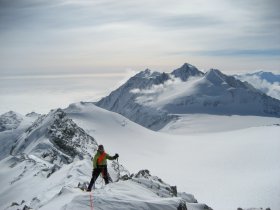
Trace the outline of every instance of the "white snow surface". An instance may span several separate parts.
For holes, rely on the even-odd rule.
[[[1,186],[0,199],[0,208],[8,210],[24,209],[25,206],[35,209],[41,209],[45,210],[54,209],[65,209],[69,210],[84,209],[90,209],[91,205],[94,209],[103,210],[118,209],[129,209],[133,210],[137,209],[166,210],[172,209],[176,210],[183,199],[190,202],[186,203],[189,210],[200,210],[205,209],[206,205],[197,203],[192,195],[182,194],[182,197],[176,197],[166,194],[166,188],[171,186],[157,183],[151,179],[140,178],[136,178],[126,181],[120,181],[115,183],[111,183],[105,186],[100,177],[96,182],[94,191],[90,193],[84,192],[77,188],[78,183],[83,183],[90,180],[92,165],[90,159],[78,160],[68,165],[64,165],[57,171],[50,176],[46,178],[46,172],[49,166],[48,164],[44,163],[33,156],[23,156],[7,157],[0,162],[1,171],[0,172],[0,182]],[[109,164],[109,171],[114,181],[116,181],[114,172],[111,164]]]
[[[272,125],[278,120],[274,119],[269,123],[269,119],[260,119],[264,122],[264,126],[260,124],[255,127],[246,126],[242,129],[227,131],[223,131],[212,133],[173,135],[161,132],[155,132],[144,128],[128,120],[122,116],[99,108],[89,103],[73,104],[65,110],[72,119],[80,126],[97,139],[97,142],[104,144],[106,150],[110,153],[118,152],[120,155],[120,161],[124,165],[131,171],[136,171],[140,168],[145,168],[150,169],[152,173],[157,175],[167,182],[178,186],[179,191],[190,192],[195,195],[198,200],[206,203],[214,209],[221,210],[227,209],[230,210],[236,209],[241,206],[245,208],[256,207],[269,207],[276,210],[280,205],[280,169],[279,165],[280,159],[279,151],[280,147],[280,129],[279,125]],[[220,124],[223,124],[223,119],[220,118]]]
[[[177,127],[165,127],[163,132],[154,132],[135,123],[118,114],[102,109],[90,103],[76,103],[63,110],[66,114],[66,118],[63,122],[69,123],[68,118],[73,120],[77,127],[70,123],[76,132],[81,132],[81,128],[99,143],[104,145],[106,152],[112,155],[118,152],[123,175],[128,173],[125,168],[132,172],[136,172],[140,169],[148,169],[167,183],[177,186],[179,192],[183,191],[194,194],[197,200],[217,210],[236,210],[238,206],[247,209],[253,207],[269,207],[274,210],[280,206],[280,169],[279,165],[280,159],[279,151],[280,147],[280,128],[276,118],[251,118],[255,123],[238,125],[237,121],[243,121],[246,117],[234,116],[227,116],[228,118],[209,116],[202,126],[206,125],[213,121],[222,124],[226,121],[227,126],[218,128],[212,133],[206,129],[200,133],[194,132],[207,116],[195,120],[196,116],[192,116],[197,123],[197,127],[190,127],[188,123],[176,121],[180,131],[176,133]],[[0,162],[0,209],[12,210],[23,209],[25,205],[37,209],[90,209],[90,194],[83,192],[77,188],[78,183],[84,183],[89,181],[91,176],[92,164],[88,155],[83,159],[75,159],[68,164],[57,165],[42,157],[32,149],[15,150],[15,156],[10,156],[7,152]],[[157,179],[150,179],[140,177],[127,181],[122,181],[105,186],[100,178],[92,195],[94,209],[176,209],[182,199],[191,201],[187,204],[188,209],[195,210],[201,210],[205,208],[204,204],[194,202],[193,196],[185,193],[179,193],[179,197],[166,196],[166,192],[159,189]],[[48,127],[48,121],[52,126],[53,121],[50,114],[45,120],[33,128],[30,133],[32,138],[38,134],[46,139],[41,132]],[[115,169],[116,161],[109,163],[109,171],[114,181],[118,177]],[[20,135],[26,135],[24,128],[15,138],[24,140]],[[16,132],[9,130],[1,133],[11,133]],[[229,122],[233,122],[232,130]],[[185,129],[191,131],[181,132]],[[1,144],[3,140],[0,134]]]
[[[11,210],[32,208],[33,209],[90,209],[91,202],[95,209],[149,209],[153,210],[162,209],[172,209],[176,210],[180,203],[188,201],[187,205],[188,209],[199,210],[205,209],[205,205],[197,202],[192,195],[184,193],[180,193],[178,197],[174,197],[174,193],[170,193],[171,186],[161,181],[156,177],[151,176],[145,177],[134,177],[127,181],[120,181],[117,183],[111,183],[103,189],[104,185],[100,176],[96,183],[92,201],[89,193],[83,192],[78,188],[78,184],[87,185],[91,177],[92,166],[91,157],[88,153],[94,154],[96,147],[96,143],[94,139],[86,134],[83,129],[77,126],[61,109],[51,111],[47,116],[41,116],[29,127],[23,130],[19,128],[18,134],[13,141],[9,141],[5,150],[1,147],[3,154],[4,154],[0,163],[0,183],[1,187],[0,194],[0,209]],[[65,150],[65,145],[58,144],[50,135],[54,132],[58,138],[60,134],[67,135],[59,140],[65,139],[70,143],[66,147],[71,146],[73,141],[76,146],[77,158],[74,158]],[[130,175],[123,165],[117,166],[116,161],[110,161],[108,169],[112,180],[115,181],[120,177],[116,168],[120,168],[120,175]],[[99,108],[97,108],[98,112],[93,114],[100,119],[105,115],[105,122],[114,118],[115,114],[106,112],[108,116]],[[77,103],[76,107],[87,110],[83,105]],[[126,121],[122,121],[120,126],[126,127]],[[120,123],[114,122],[110,125],[116,127]],[[15,133],[10,130],[2,133]],[[75,133],[74,137],[65,134]],[[77,109],[69,109],[68,111],[77,111]],[[76,136],[82,141],[77,141]],[[82,160],[80,154],[84,154]],[[114,119],[118,120],[119,116]]]
[[[230,131],[248,128],[255,127],[271,126],[280,123],[280,119],[279,118],[259,116],[253,116],[231,115],[220,115],[198,114],[180,114],[178,119],[171,122],[161,129],[160,131],[165,133],[181,135],[190,134],[194,135],[195,134],[199,135],[202,134]]]

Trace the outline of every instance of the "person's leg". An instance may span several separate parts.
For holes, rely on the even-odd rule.
[[[104,180],[105,180],[105,184],[108,184],[109,182],[109,180],[107,167],[108,166],[104,167],[102,172]]]
[[[99,175],[101,171],[99,168],[95,168],[97,169],[94,169],[92,173],[92,177],[89,185],[87,191],[91,191],[92,187]]]

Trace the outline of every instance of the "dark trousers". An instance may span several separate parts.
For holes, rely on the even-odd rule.
[[[108,184],[109,182],[109,178],[108,173],[107,166],[100,166],[96,168],[95,168],[92,173],[92,177],[90,183],[88,187],[88,190],[91,190],[93,185],[100,174],[101,172],[102,174],[102,176],[105,181],[105,184]]]

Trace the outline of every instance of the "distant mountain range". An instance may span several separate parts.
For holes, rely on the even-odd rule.
[[[274,83],[276,82],[280,83],[280,75],[272,73],[273,72],[258,71],[258,72],[242,74],[238,75],[235,76],[238,78],[243,78],[248,77],[246,78],[253,77],[259,77],[261,79],[266,81],[270,83]]]
[[[238,75],[234,75],[236,78],[242,81],[246,81],[251,84],[257,89],[270,96],[280,100],[280,75],[275,74],[271,72],[269,72],[259,71],[259,72],[243,74]]]
[[[205,73],[199,70],[193,65],[185,63],[184,65],[170,73],[161,73],[147,69],[138,73],[109,95],[96,102],[97,106],[116,112],[145,127],[155,130],[159,130],[170,122],[179,118],[180,114],[195,113],[203,113],[223,115],[248,115],[269,116],[280,117],[280,101],[265,94],[260,91],[247,82],[243,82],[233,76],[229,76],[216,69],[211,69]]]

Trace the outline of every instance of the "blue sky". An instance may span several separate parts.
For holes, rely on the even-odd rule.
[[[0,0],[0,75],[45,74],[78,73],[109,73],[123,72],[128,69],[141,70],[148,67],[155,70],[170,71],[187,62],[192,64],[202,69],[217,68],[226,73],[233,73],[263,69],[276,72],[280,72],[280,0],[213,0],[209,1],[201,0],[162,0],[158,1],[144,0],[140,1],[128,0],[9,0]]]

